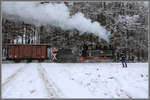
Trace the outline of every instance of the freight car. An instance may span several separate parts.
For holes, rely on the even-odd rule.
[[[9,45],[9,50],[8,59],[11,60],[18,61],[22,60],[26,60],[30,61],[33,60],[37,60],[41,61],[47,58],[47,47],[49,46],[45,45],[25,45],[19,44],[21,45]]]

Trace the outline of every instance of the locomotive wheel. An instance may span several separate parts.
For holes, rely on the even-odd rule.
[[[19,63],[21,61],[19,59],[15,59],[14,61],[15,63]]]

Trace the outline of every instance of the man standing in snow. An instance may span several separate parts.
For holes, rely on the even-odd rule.
[[[121,59],[123,67],[127,67],[125,55],[124,57],[123,53]]]

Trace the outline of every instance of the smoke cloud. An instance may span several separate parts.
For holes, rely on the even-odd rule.
[[[81,33],[92,33],[107,41],[108,43],[109,39],[109,35],[110,33],[102,26],[101,26],[99,22],[92,22],[92,20],[85,17],[83,13],[79,12],[71,16],[68,8],[64,3],[50,3],[40,4],[40,2],[2,2],[2,16],[4,19],[17,20],[24,21],[24,22],[29,24],[33,24],[37,26],[46,25],[51,25],[53,26],[62,28],[64,30],[69,30],[76,29]]]

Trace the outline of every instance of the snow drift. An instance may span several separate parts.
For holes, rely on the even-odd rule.
[[[71,16],[68,8],[64,3],[48,3],[42,4],[39,2],[2,2],[2,10],[3,18],[11,20],[18,20],[23,21],[26,23],[33,24],[37,26],[46,25],[51,25],[57,27],[59,27],[64,30],[69,30],[76,29],[82,33],[92,33],[109,42],[109,34],[110,34],[104,27],[100,25],[100,23],[96,21],[92,22],[92,20],[85,17],[83,13],[79,12]]]

